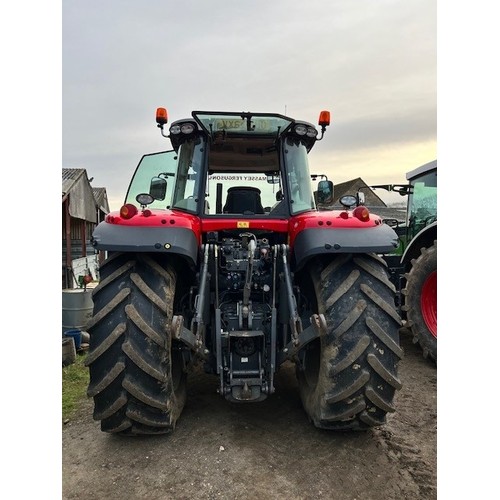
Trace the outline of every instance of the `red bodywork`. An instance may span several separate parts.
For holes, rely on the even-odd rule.
[[[352,211],[339,210],[315,212],[310,212],[293,216],[288,220],[264,217],[251,219],[247,218],[218,218],[213,216],[205,218],[174,210],[167,210],[147,209],[147,211],[139,212],[130,219],[123,219],[118,211],[109,213],[105,219],[107,223],[126,226],[145,227],[173,227],[190,228],[196,236],[200,246],[202,242],[202,235],[210,231],[235,230],[262,230],[271,232],[288,234],[288,244],[293,248],[294,241],[298,234],[305,229],[318,228],[330,229],[339,228],[364,229],[381,225],[383,220],[378,216],[370,213],[368,221],[363,221],[354,216]]]

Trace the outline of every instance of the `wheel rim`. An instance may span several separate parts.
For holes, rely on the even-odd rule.
[[[423,285],[421,297],[421,309],[423,318],[426,325],[432,335],[437,339],[437,271],[434,271],[428,276]]]

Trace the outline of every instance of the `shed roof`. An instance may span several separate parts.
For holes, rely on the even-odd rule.
[[[365,195],[365,206],[382,207],[387,207],[386,203],[359,177],[342,183],[334,184],[334,205],[340,205],[339,198],[347,194],[354,194],[361,188],[367,188],[362,190]]]
[[[97,204],[85,169],[76,169],[62,168],[62,199],[63,203],[69,196],[69,215],[73,217],[91,222],[97,222],[97,217],[96,208]]]
[[[106,188],[100,187],[92,187],[93,193],[96,203],[100,210],[107,214],[110,212],[108,200],[107,195]]]

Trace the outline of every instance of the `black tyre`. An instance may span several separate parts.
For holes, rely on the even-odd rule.
[[[167,433],[173,429],[185,403],[186,395],[186,374],[184,370],[181,350],[171,338],[170,333],[177,273],[169,266],[163,266],[151,256],[138,254],[115,254],[103,264],[100,271],[101,279],[93,294],[94,314],[89,326],[90,340],[89,352],[86,362],[90,371],[90,381],[87,394],[94,399],[94,419],[101,421],[101,431],[130,435]]]
[[[393,400],[395,393],[402,385],[397,375],[397,364],[404,353],[399,345],[399,331],[401,320],[395,308],[394,295],[396,290],[389,280],[385,261],[376,255],[349,254],[340,256],[325,264],[318,263],[310,270],[317,299],[318,312],[324,314],[328,332],[304,349],[303,360],[297,371],[300,395],[306,412],[316,427],[335,430],[363,430],[386,423],[386,413],[395,411]]]
[[[420,344],[425,358],[430,358],[437,363],[437,240],[428,248],[422,248],[420,256],[411,261],[411,269],[405,276],[407,281],[403,293],[405,297],[405,303],[403,307],[407,316],[407,326],[411,330],[414,342]]]

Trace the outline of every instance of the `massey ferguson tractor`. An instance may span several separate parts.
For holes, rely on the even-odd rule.
[[[406,221],[387,221],[396,231],[400,238],[400,246],[393,254],[384,256],[389,266],[392,279],[401,294],[399,302],[401,315],[406,327],[412,332],[414,342],[419,344],[425,357],[437,362],[437,159],[406,173],[408,185],[381,185],[372,187],[398,192],[404,196],[408,196],[407,205]]]
[[[399,345],[400,318],[395,303],[395,289],[382,256],[399,246],[396,231],[360,204],[357,196],[342,197],[342,210],[317,211],[307,156],[330,123],[329,111],[320,112],[321,135],[313,124],[272,113],[194,111],[189,118],[173,122],[166,133],[167,111],[158,107],[156,120],[162,135],[170,139],[173,150],[144,155],[134,173],[123,206],[98,225],[92,239],[95,249],[109,255],[100,269],[100,283],[93,291],[94,312],[89,325],[90,347],[86,362],[90,371],[88,394],[94,401],[94,419],[100,421],[102,431],[127,435],[167,433],[173,430],[187,398],[187,374],[196,365],[214,377],[214,390],[232,404],[256,403],[274,395],[276,373],[286,360],[295,364],[301,400],[311,422],[319,428],[335,430],[362,430],[384,424],[388,412],[393,412],[395,391],[402,387],[396,369],[403,352]],[[317,185],[317,199],[324,202],[333,196],[333,182],[321,179]]]

